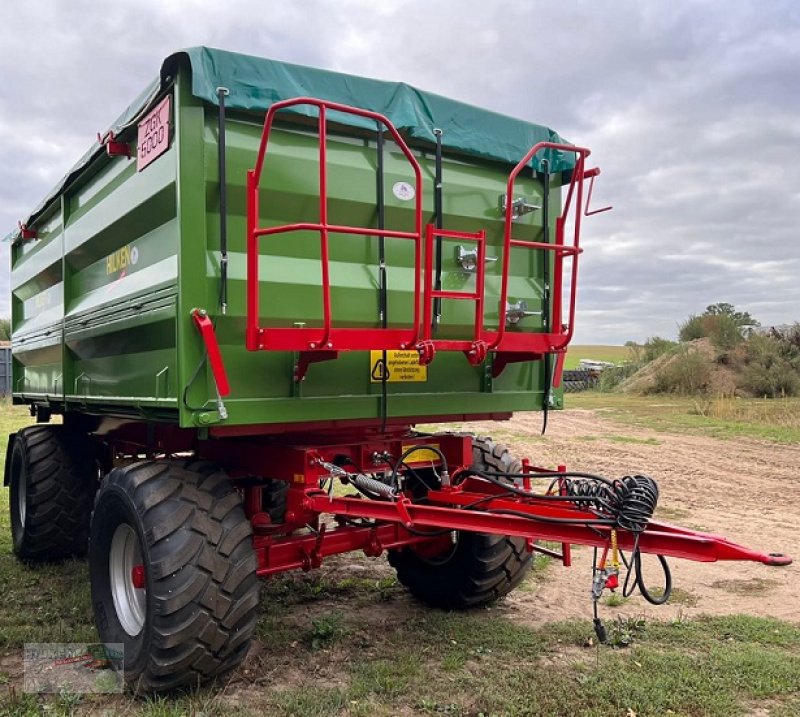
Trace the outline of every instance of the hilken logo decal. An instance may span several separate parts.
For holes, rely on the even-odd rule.
[[[133,266],[138,263],[139,253],[138,248],[130,245],[126,245],[107,256],[106,261],[106,265],[107,275],[109,275],[126,270],[129,266]]]

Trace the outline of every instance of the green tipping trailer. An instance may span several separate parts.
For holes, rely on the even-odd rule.
[[[274,101],[305,93],[382,111],[401,128],[422,168],[424,186],[433,187],[436,146],[431,125],[442,130],[442,226],[452,230],[486,230],[486,255],[501,255],[504,213],[500,204],[510,167],[538,140],[561,141],[554,132],[395,85],[195,48],[165,61],[160,80],[118,123],[103,145],[96,145],[25,224],[36,240],[16,239],[12,249],[14,399],[50,412],[69,412],[170,422],[186,428],[218,423],[212,375],[201,363],[204,346],[189,314],[193,307],[205,308],[213,318],[231,387],[224,426],[238,426],[377,419],[384,405],[390,418],[460,418],[541,408],[545,383],[544,361],[510,364],[497,379],[455,354],[443,354],[424,369],[412,370],[406,357],[393,352],[385,401],[374,352],[348,352],[313,367],[299,385],[292,379],[297,356],[288,351],[250,352],[243,341],[246,307],[246,176],[257,154],[265,109]],[[274,326],[321,325],[320,244],[315,231],[261,241],[263,323]],[[318,197],[318,140],[315,128],[303,114],[284,115],[272,135],[262,191],[264,224],[300,223],[316,213]],[[376,227],[376,132],[357,117],[333,116],[328,145],[329,218],[332,223]],[[379,246],[375,236],[332,237],[330,252],[331,309],[335,325],[379,327]],[[511,332],[543,331],[543,256],[521,248],[512,253],[508,303],[537,313],[508,326]],[[414,251],[410,241],[385,239],[387,325],[399,327],[410,324],[414,300]],[[414,225],[413,176],[404,156],[388,138],[384,149],[385,227],[405,230]],[[221,312],[220,181],[218,163],[218,111],[215,87],[232,86],[226,101],[227,308]],[[108,154],[108,147],[133,147],[141,117],[163,103],[159,129],[166,133],[162,154],[142,168],[141,157]],[[461,239],[442,239],[441,286],[464,291],[475,285],[475,273],[466,273],[457,256],[475,248]],[[466,301],[442,301],[438,337],[467,336],[474,325],[474,306]],[[500,265],[493,261],[486,269],[485,321],[497,323]],[[573,164],[572,157],[554,157],[551,225],[560,210],[559,185]],[[531,212],[514,223],[522,239],[542,238],[542,212]],[[518,181],[517,192],[531,204],[542,204],[542,181],[531,173]],[[483,136],[503,133],[507,124],[514,132],[499,149]],[[434,191],[423,196],[424,219],[434,221]],[[459,128],[466,120],[477,124],[476,140]]]
[[[166,58],[159,76],[11,235],[14,402],[28,404],[38,423],[10,436],[5,466],[14,551],[23,561],[38,562],[88,554],[93,608],[99,635],[125,680],[141,692],[169,690],[217,677],[238,666],[249,648],[258,615],[258,577],[317,568],[327,556],[354,550],[387,558],[413,596],[433,606],[454,610],[484,605],[510,592],[524,577],[536,550],[569,562],[573,542],[603,549],[593,571],[593,604],[618,581],[617,549],[631,551],[632,584],[654,603],[669,597],[667,557],[787,564],[791,560],[651,520],[659,494],[654,480],[641,474],[614,480],[533,466],[489,439],[458,432],[427,433],[421,423],[507,418],[517,411],[561,407],[560,366],[573,330],[581,218],[590,215],[591,184],[600,170],[585,167],[589,150],[567,144],[549,129],[471,107],[414,88],[196,47]],[[667,583],[662,598],[647,592],[639,570],[641,551],[660,555]]]

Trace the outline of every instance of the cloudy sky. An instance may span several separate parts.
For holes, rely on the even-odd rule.
[[[96,2],[30,0],[4,3],[0,13],[0,237],[32,209],[92,142],[157,73],[162,59],[178,48],[201,44],[383,79],[401,80],[431,91],[550,126],[571,141],[589,147],[603,172],[596,190],[598,202],[615,205],[615,211],[597,216],[586,227],[576,340],[581,343],[620,343],[654,335],[675,336],[679,320],[717,301],[729,301],[769,325],[800,320],[800,4],[794,0],[706,1],[526,0],[494,3],[489,0],[307,0],[303,2],[167,0]],[[8,315],[8,248],[0,247],[0,315]]]

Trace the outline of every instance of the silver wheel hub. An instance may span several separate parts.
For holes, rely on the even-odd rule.
[[[135,637],[143,630],[146,612],[146,596],[145,575],[141,548],[137,534],[131,526],[122,522],[114,532],[109,553],[109,571],[111,592],[115,611],[120,623],[127,634]]]

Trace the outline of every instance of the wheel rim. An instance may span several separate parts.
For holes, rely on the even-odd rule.
[[[116,529],[113,536],[109,556],[109,570],[111,591],[115,610],[120,623],[127,634],[131,636],[139,635],[144,625],[146,610],[146,588],[144,582],[144,571],[141,547],[135,531],[129,524],[121,523]]]

